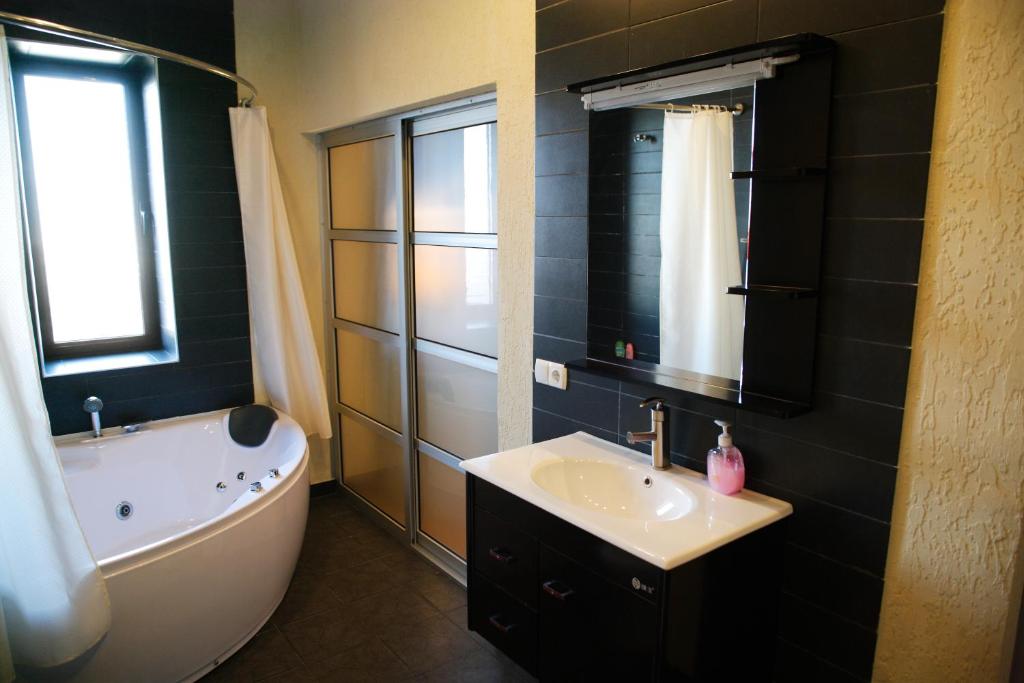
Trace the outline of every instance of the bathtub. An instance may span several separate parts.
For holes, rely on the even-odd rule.
[[[308,449],[301,427],[281,413],[262,446],[249,448],[237,445],[228,435],[228,410],[148,424],[136,433],[117,432],[97,439],[76,436],[56,440],[71,498],[88,542],[106,580],[112,611],[112,627],[104,639],[72,668],[70,681],[195,681],[255,636],[280,603],[292,576],[302,542],[308,509]],[[255,481],[263,491],[249,490]]]

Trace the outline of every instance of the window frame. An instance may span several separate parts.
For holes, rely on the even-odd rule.
[[[155,229],[150,189],[143,93],[146,69],[131,58],[123,64],[116,65],[18,54],[12,51],[10,56],[20,156],[27,236],[28,261],[31,271],[29,296],[33,304],[40,348],[45,362],[157,350],[163,348],[157,275]],[[49,298],[31,144],[30,128],[25,91],[26,75],[52,75],[120,83],[124,86],[133,197],[136,206],[134,211],[144,332],[140,335],[58,343],[54,341],[51,308]]]

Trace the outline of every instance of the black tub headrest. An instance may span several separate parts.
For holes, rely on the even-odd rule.
[[[232,409],[229,415],[229,422],[228,427],[230,436],[237,444],[248,447],[256,447],[261,445],[265,442],[274,423],[278,418],[277,413],[270,407],[257,404],[252,404]]]

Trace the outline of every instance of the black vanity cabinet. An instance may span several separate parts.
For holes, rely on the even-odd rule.
[[[771,679],[781,555],[781,523],[775,523],[671,570],[662,570],[469,473],[467,483],[469,626],[542,681],[758,681]]]

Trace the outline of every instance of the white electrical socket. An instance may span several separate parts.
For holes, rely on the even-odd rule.
[[[567,370],[564,364],[549,362],[549,371],[547,381],[548,385],[565,391],[567,387]]]
[[[553,362],[537,358],[535,361],[534,376],[537,383],[546,385],[565,390],[567,386],[567,370],[564,364]]]

